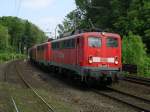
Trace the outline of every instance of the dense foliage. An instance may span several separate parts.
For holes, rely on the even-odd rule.
[[[0,49],[4,49],[3,50],[7,48],[8,48],[8,43],[10,35],[8,33],[8,29],[5,27],[1,25],[0,26]]]
[[[124,36],[122,43],[123,43],[122,47],[123,53],[122,52],[123,56],[123,63],[134,64],[135,64],[139,65],[144,64],[144,59],[146,59],[146,56],[145,47],[142,41],[140,36],[134,35],[130,32],[129,32],[128,36]]]
[[[149,72],[148,67],[150,67],[150,61],[148,57],[146,55],[145,45],[143,43],[140,36],[136,35],[132,34],[134,33],[129,32],[128,35],[123,37],[122,46],[122,53],[123,63],[128,64],[132,64],[137,65],[138,71],[138,73],[147,75]]]
[[[145,72],[145,66],[147,69],[147,71],[150,71],[150,60],[148,55],[146,54],[150,54],[150,4],[150,0],[75,0],[77,7],[77,9],[69,13],[68,14],[62,24],[59,25],[59,32],[60,34],[68,31],[71,31],[78,28],[78,29],[96,27],[100,28],[105,31],[119,33],[123,39],[123,63],[132,64],[137,64],[140,72],[142,71]]]
[[[0,63],[12,60],[19,59],[25,59],[26,56],[23,54],[14,53],[4,52],[5,53],[0,53]]]
[[[37,43],[40,43],[46,40],[46,36],[44,34],[38,27],[26,20],[23,20],[19,18],[15,17],[0,17],[0,51],[2,52],[6,52],[7,49],[7,52],[11,52],[22,53],[22,54],[26,52],[28,48]]]

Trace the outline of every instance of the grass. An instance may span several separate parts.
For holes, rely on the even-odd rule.
[[[23,88],[18,85],[14,84],[4,83],[6,82],[0,82],[0,89],[1,93],[0,95],[0,99],[2,98],[2,100],[0,100],[0,105],[0,109],[5,110],[5,112],[15,112],[14,108],[12,104],[11,97],[13,97],[19,110],[19,111],[24,112],[47,112],[47,107],[35,96],[31,90],[27,88]],[[56,111],[57,112],[74,112],[74,111],[71,105],[62,101],[59,100],[59,98],[57,98],[55,94],[48,91],[41,89],[36,90],[38,91],[43,98],[44,95],[44,97],[49,104],[53,106]],[[3,92],[5,93],[2,94],[2,92]]]
[[[7,84],[2,82],[0,82],[0,111],[5,112],[16,112],[13,110],[12,103],[10,97],[8,90],[6,87]]]

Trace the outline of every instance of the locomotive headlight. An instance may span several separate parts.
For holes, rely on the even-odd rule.
[[[101,32],[102,35],[105,36],[105,32]]]
[[[88,61],[90,64],[93,63],[93,60],[91,55],[88,60]]]
[[[91,60],[89,60],[90,65],[93,61]]]
[[[116,55],[114,63],[117,65],[119,63],[118,58]]]
[[[119,62],[116,60],[114,63],[117,65]]]

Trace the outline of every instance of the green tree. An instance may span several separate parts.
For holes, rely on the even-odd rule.
[[[0,19],[0,23],[9,29],[8,30],[8,31],[10,35],[11,36],[10,41],[11,46],[15,48],[17,52],[19,50],[18,45],[19,42],[21,37],[23,36],[24,29],[24,25],[22,20],[16,17],[1,17]]]
[[[74,10],[69,13],[68,13],[66,17],[62,23],[63,24],[59,24],[58,27],[58,29],[59,27],[58,32],[60,35],[66,32],[70,32],[81,27],[82,19],[83,18],[80,10],[79,9],[75,9],[77,10]]]
[[[10,37],[8,33],[8,29],[0,24],[0,51],[3,51],[7,49],[9,44],[9,37]]]
[[[40,30],[37,26],[26,20],[21,19],[17,17],[13,17],[9,16],[10,17],[0,17],[0,24],[1,24],[6,27],[8,28],[8,32],[10,36],[9,42],[12,49],[14,49],[15,52],[20,53],[24,53],[25,49],[26,50],[33,45],[39,43],[46,41],[47,38],[42,30]]]

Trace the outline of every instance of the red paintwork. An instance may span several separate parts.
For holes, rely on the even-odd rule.
[[[54,50],[52,50],[52,60],[53,62],[67,64],[76,65],[90,67],[99,67],[103,65],[106,65],[110,67],[114,67],[121,68],[122,63],[121,62],[121,39],[119,35],[118,34],[106,33],[103,36],[101,33],[94,32],[90,33],[86,33],[74,36],[74,37],[76,40],[77,43],[77,38],[79,38],[80,39],[79,46],[76,45],[76,48],[72,49]],[[117,65],[113,63],[103,62],[95,62],[91,64],[88,61],[89,56],[98,57],[106,58],[113,57],[118,57],[119,63]],[[94,36],[101,37],[102,39],[102,47],[100,48],[90,48],[88,45],[88,37],[90,36]],[[106,47],[106,39],[109,35],[110,36],[118,39],[119,43],[118,47],[116,48],[110,48]]]
[[[49,42],[47,42],[36,46],[36,49],[32,50],[35,52],[36,50],[36,56],[35,61],[38,61],[36,62],[41,61],[46,61],[44,62],[49,61],[50,61],[51,49],[51,43]],[[38,49],[38,47],[43,47],[43,49],[41,50]]]
[[[51,47],[51,42],[55,42],[56,40],[49,42],[44,43],[36,46],[36,50],[35,48],[33,49],[34,53],[36,51],[36,56],[35,60],[38,61],[45,60],[43,61],[50,62],[54,62],[62,64],[73,65],[83,66],[88,67],[99,67],[106,66],[112,68],[120,68],[122,67],[121,58],[121,38],[118,34],[106,33],[103,35],[99,32],[86,32],[88,33],[84,33],[68,37],[69,38],[74,38],[76,43],[77,43],[78,40],[77,40],[79,37],[79,45],[76,44],[76,47],[72,49],[61,49],[53,50]],[[94,57],[109,58],[115,58],[117,55],[119,63],[118,64],[105,62],[94,62],[90,64],[88,61],[89,57],[90,56]],[[92,48],[88,46],[88,37],[91,36],[102,37],[102,44],[101,48]],[[106,45],[106,38],[110,36],[118,39],[118,43],[119,43],[117,48],[108,48]],[[43,51],[38,51],[37,48],[39,46],[43,46],[44,44],[44,48]],[[68,38],[64,38],[63,39],[59,39],[56,41],[61,41],[67,39]]]
[[[82,66],[87,66],[96,67],[104,65],[106,65],[110,67],[116,67],[121,68],[122,65],[121,60],[121,39],[119,35],[118,34],[106,33],[105,34],[105,35],[100,34],[102,33],[87,33],[89,34],[85,34],[85,43],[89,43],[87,42],[87,38],[90,36],[97,36],[102,38],[102,44],[101,48],[91,48],[86,44],[85,45],[84,53],[85,53],[84,61],[84,65]],[[104,62],[100,62],[89,64],[87,60],[89,56],[100,57],[104,58],[115,57],[117,56],[119,58],[119,62],[116,66],[113,62],[113,65],[112,63]],[[116,48],[108,48],[106,45],[106,38],[110,36],[118,39],[119,43],[118,47]]]
[[[32,60],[36,60],[36,46],[31,47],[28,51],[29,55]]]

